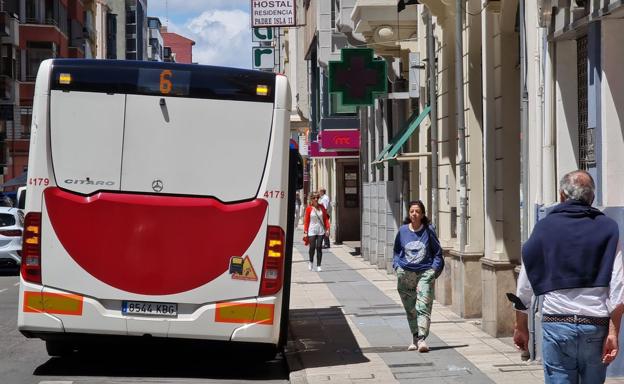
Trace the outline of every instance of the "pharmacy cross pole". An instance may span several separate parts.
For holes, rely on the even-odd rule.
[[[341,94],[342,105],[372,105],[375,97],[387,92],[387,69],[385,60],[381,59],[373,59],[373,49],[357,48],[346,48],[341,50],[341,61],[329,61],[329,92]]]

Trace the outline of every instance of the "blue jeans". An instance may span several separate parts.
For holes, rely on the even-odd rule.
[[[608,327],[604,326],[577,324],[558,322],[542,323],[543,335],[543,341],[542,350],[545,379],[545,384],[575,384],[580,383],[585,384],[604,383],[606,375],[607,366],[601,362],[602,356],[603,343],[608,333]]]

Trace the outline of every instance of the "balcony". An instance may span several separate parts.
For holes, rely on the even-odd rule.
[[[397,18],[397,0],[357,0],[352,12],[351,17],[355,27],[354,31],[363,35],[367,42],[374,43],[375,52],[380,55],[386,55],[393,56],[397,55],[397,49],[407,49],[416,50],[416,46],[414,38],[417,32],[417,20],[412,13],[405,11],[399,13]]]

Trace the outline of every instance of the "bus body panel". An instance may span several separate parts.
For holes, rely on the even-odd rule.
[[[273,115],[273,131],[271,138],[269,149],[269,155],[266,165],[266,172],[262,181],[258,197],[265,197],[269,203],[269,225],[277,225],[286,231],[287,213],[288,191],[287,187],[289,179],[289,154],[288,150],[278,150],[289,146],[290,109],[286,109],[285,106],[290,105],[288,101],[287,105],[276,103]],[[286,77],[282,76],[276,76],[275,88],[276,100],[283,100],[289,93],[289,87]]]
[[[21,331],[46,339],[48,332],[58,337],[62,334],[125,335],[151,335],[180,338],[240,341],[277,344],[282,316],[282,289],[274,295],[258,296],[263,266],[268,226],[277,226],[286,232],[289,173],[289,112],[288,83],[284,76],[276,76],[272,95],[281,102],[267,103],[247,101],[158,97],[142,95],[83,95],[86,104],[101,100],[105,103],[125,97],[125,110],[119,187],[104,187],[84,183],[59,185],[63,192],[89,203],[113,195],[120,198],[118,207],[111,210],[111,220],[124,221],[123,209],[132,203],[122,201],[126,195],[161,196],[177,199],[203,199],[230,206],[261,199],[267,203],[260,227],[247,248],[239,256],[248,256],[258,280],[233,279],[229,269],[198,287],[171,294],[145,294],[111,286],[84,269],[65,246],[66,229],[55,230],[56,216],[46,205],[46,189],[55,190],[65,172],[77,172],[79,177],[96,177],[90,165],[64,164],[74,158],[79,164],[88,151],[61,156],[57,168],[57,138],[69,139],[56,124],[78,124],[80,115],[91,123],[101,111],[90,114],[73,111],[76,116],[60,117],[49,108],[59,109],[58,102],[69,103],[83,92],[76,90],[50,94],[50,75],[54,60],[46,60],[40,67],[35,88],[29,164],[29,179],[42,179],[28,185],[25,212],[42,212],[41,241],[42,284],[32,284],[21,276],[18,327]],[[178,314],[175,318],[122,315],[121,307],[124,300],[178,304]],[[41,307],[50,297],[74,311],[78,300],[81,304],[81,314],[60,312],[50,308],[25,310],[29,303]],[[210,126],[210,113],[223,117],[221,112],[236,115],[227,121],[247,124],[244,131],[221,126]],[[84,220],[71,223],[74,228],[93,225],[92,231],[106,229],[102,215],[99,226]],[[117,239],[109,224],[104,233],[97,233],[98,241],[108,238],[114,243]],[[103,166],[102,158],[95,160],[104,173],[119,166],[114,161]],[[152,182],[157,178],[163,182],[163,192],[153,190]],[[182,218],[176,222],[159,224],[186,227],[188,221]],[[194,132],[192,136],[174,135],[187,126]],[[138,248],[135,256],[147,263],[150,258]],[[183,115],[185,111],[203,116],[200,122]],[[111,143],[118,134],[111,132],[109,136],[102,134],[102,140]],[[91,149],[97,154],[99,143],[90,143]],[[191,148],[192,154],[180,153],[182,148]],[[160,99],[165,99],[166,112],[161,108]],[[94,138],[85,133],[80,142]],[[195,238],[183,241],[199,241],[197,232],[193,232]],[[72,132],[80,136],[79,128],[71,127]],[[101,120],[115,121],[118,117],[106,117]],[[189,161],[197,166],[187,170]],[[194,108],[184,107],[189,103],[195,104]],[[167,233],[161,227],[156,233]],[[108,152],[101,156],[117,156]],[[123,257],[118,264],[124,268]],[[222,242],[229,238],[221,234]],[[109,252],[115,260],[118,254]],[[177,150],[168,152],[168,146]],[[171,264],[177,260],[173,254]],[[150,113],[141,112],[146,107]],[[167,111],[169,122],[165,121]]]
[[[120,181],[125,103],[126,95],[111,95],[103,93],[73,92],[64,92],[56,90],[51,92],[50,103],[51,146],[51,153],[56,183],[63,188],[83,194],[89,194],[101,189],[112,190],[120,190]]]
[[[57,224],[63,236],[75,235],[83,239],[60,239],[50,218],[50,214],[57,216],[74,213],[71,217],[81,216],[72,209],[67,209],[62,205],[51,209],[44,207],[42,225],[42,281],[46,286],[100,299],[113,299],[130,300],[200,304],[213,301],[228,300],[257,295],[265,249],[267,217],[265,212],[254,228],[261,228],[253,236],[248,246],[228,243],[227,231],[234,223],[216,228],[202,227],[201,213],[215,211],[211,206],[192,205],[187,207],[170,207],[146,206],[140,212],[150,211],[143,219],[125,211],[135,212],[135,208],[126,203],[122,210],[110,209],[110,204],[97,211],[87,210],[82,214],[91,218],[89,222],[77,221],[75,227]],[[255,279],[239,279],[229,273],[230,257],[248,257],[256,275]],[[183,220],[175,221],[169,225],[153,225],[163,222],[161,211],[168,215],[171,208],[178,211],[178,216],[196,217],[189,228]],[[163,237],[162,243],[145,244],[148,239]],[[227,251],[239,247],[242,251],[230,255]],[[119,234],[106,229],[119,225]],[[100,222],[111,220],[112,226],[106,227]],[[216,270],[211,267],[218,262],[222,267]],[[225,246],[226,254],[218,250]],[[135,289],[142,284],[145,289]],[[237,217],[244,217],[244,210]]]
[[[213,196],[222,201],[239,201],[256,197],[266,163],[267,151],[271,130],[273,104],[251,102],[147,96],[143,95],[127,95],[122,172],[122,191],[154,193],[153,182],[160,179],[163,189],[156,192],[162,193]]]

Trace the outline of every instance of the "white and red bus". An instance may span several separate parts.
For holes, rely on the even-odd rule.
[[[219,67],[152,62],[55,59],[42,62],[37,76],[33,109],[20,286],[18,328],[26,336],[44,339],[50,356],[66,355],[95,339],[146,336],[171,339],[219,340],[260,345],[273,352],[285,341],[288,311],[295,189],[302,179],[296,152],[289,148],[289,114],[291,97],[286,77],[272,73]]]

